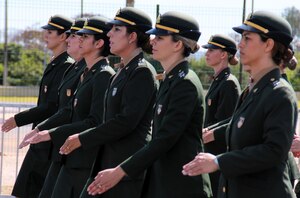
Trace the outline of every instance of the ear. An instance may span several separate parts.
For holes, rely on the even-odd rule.
[[[60,33],[60,37],[62,41],[65,41],[67,38],[67,34],[66,33],[62,33],[61,35]]]
[[[174,43],[174,51],[176,52],[184,48],[184,45],[182,41],[180,40]]]
[[[101,48],[104,44],[104,40],[102,39],[100,39],[96,41],[95,44],[96,44],[96,48]]]
[[[273,39],[268,38],[266,42],[265,41],[266,45],[265,51],[267,52],[271,52],[274,47],[275,43]]]
[[[135,42],[137,39],[137,33],[135,32],[131,32],[133,33],[130,33],[128,37],[128,41],[130,44]]]
[[[225,51],[223,50],[221,50],[221,57],[220,55],[221,59],[228,59],[227,55],[229,54]]]

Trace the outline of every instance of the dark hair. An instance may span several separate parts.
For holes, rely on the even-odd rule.
[[[191,54],[192,50],[191,48],[187,47],[184,45],[184,49],[183,56],[186,57],[187,57]],[[172,38],[173,43],[174,42],[178,42],[180,39],[175,35],[177,34],[170,34]]]
[[[65,30],[59,29],[57,31],[57,35],[61,35],[61,34],[65,33]]]
[[[94,40],[97,41],[101,39],[105,42],[104,43],[102,50],[101,50],[99,55],[107,57],[105,56],[107,56],[111,54],[110,51],[109,43],[109,39],[106,34],[107,33],[102,33],[104,34],[95,34],[94,36]]]
[[[152,54],[152,46],[150,44],[150,35],[145,33],[146,32],[143,32],[134,27],[130,26],[125,26],[127,30],[128,35],[129,34],[135,32],[137,35],[137,46],[142,48],[144,52],[149,53],[147,54]]]
[[[285,64],[289,62],[292,58],[293,57],[293,53],[291,49],[287,48],[286,46],[281,43],[274,40],[274,46],[272,50],[272,58],[275,63],[276,64],[278,65],[282,63]],[[270,38],[263,34],[259,34],[262,41],[265,42]]]
[[[227,52],[228,56],[228,61],[230,65],[237,65],[239,61],[238,60],[236,56],[231,54],[232,53]],[[224,51],[226,52],[225,49]]]

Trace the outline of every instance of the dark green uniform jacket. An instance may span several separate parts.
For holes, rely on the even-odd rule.
[[[110,77],[115,73],[113,69],[109,66],[105,59],[103,59],[96,63],[89,71],[83,81],[78,84],[78,87],[75,93],[72,101],[71,116],[71,122],[69,123],[50,130],[50,134],[54,147],[54,148],[58,150],[53,152],[53,159],[60,157],[59,149],[70,135],[72,135],[101,124],[103,120],[104,98],[105,92],[109,82]],[[80,148],[74,151],[66,157],[65,166],[72,168],[91,168],[94,159],[97,153],[92,150],[87,151]]]
[[[143,54],[141,53],[134,58],[123,68],[119,74],[110,85],[107,91],[105,101],[104,124],[92,129],[86,131],[80,134],[80,141],[84,150],[96,149],[98,145],[103,145],[94,164],[92,173],[89,183],[100,170],[115,167],[144,146],[149,138],[154,104],[157,90],[157,83],[155,79],[156,73],[154,67],[143,59]],[[105,193],[100,197],[123,198],[139,198],[143,181],[143,173],[142,171],[136,179],[126,177],[117,185],[112,189]],[[88,197],[86,190],[84,188],[82,197]]]
[[[45,130],[46,130],[62,125],[71,122],[71,118],[70,113],[71,115],[72,98],[77,87],[80,79],[80,77],[86,65],[86,64],[83,58],[81,61],[72,64],[66,71],[63,77],[63,79],[60,85],[58,91],[59,89],[58,95],[59,93],[59,110],[53,115],[49,118],[38,124],[37,127],[40,131]]]
[[[206,104],[206,109],[204,127],[207,127],[223,120],[231,117],[234,110],[241,91],[239,83],[235,76],[231,74],[229,66],[224,69],[214,78],[205,98]],[[215,140],[211,142],[205,144],[205,152],[211,153],[215,155],[220,154],[226,152],[225,130],[221,131],[222,132],[216,131],[214,135]],[[220,172],[218,171],[210,174],[210,179],[214,196],[215,198],[218,190],[219,178]]]
[[[281,78],[280,73],[278,69],[274,69],[261,78],[245,98],[246,90],[242,94],[227,130],[226,137],[228,148],[228,152],[218,156],[218,161],[222,174],[220,184],[219,197],[238,198],[250,198],[283,197],[287,198],[291,197],[295,197],[289,178],[287,164],[287,159],[295,130],[298,115],[297,102],[295,94],[288,82]]]
[[[151,142],[122,164],[121,166],[128,175],[133,178],[148,168],[142,196],[144,198],[198,198],[211,197],[210,182],[207,174],[194,177],[187,177],[182,174],[182,169],[183,165],[192,160],[199,152],[203,152],[203,146],[201,142],[201,134],[204,112],[204,102],[202,85],[197,75],[192,71],[188,69],[188,61],[183,61],[174,68],[170,72],[162,83],[157,97],[154,114],[152,138]]]
[[[48,64],[45,70],[40,84],[38,100],[37,106],[28,110],[19,113],[14,116],[17,126],[22,126],[31,123],[33,123],[32,129],[39,123],[54,114],[58,109],[59,104],[58,97],[58,88],[61,82],[63,74],[66,70],[74,61],[70,58],[66,52],[64,52]],[[35,145],[31,145],[26,155],[19,173],[13,190],[12,195],[19,197],[37,197],[43,185],[44,180],[46,176],[50,163],[49,158],[50,144],[49,142],[45,142]]]

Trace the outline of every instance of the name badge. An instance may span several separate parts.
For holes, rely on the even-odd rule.
[[[66,92],[66,94],[69,98],[71,95],[71,89],[67,89]]]
[[[161,105],[159,104],[157,108],[157,114],[158,116],[161,112],[163,105]]]
[[[244,122],[245,118],[244,117],[240,117],[238,122],[237,125],[238,128],[241,128]]]
[[[45,85],[44,88],[44,93],[48,92],[47,91],[47,85]]]
[[[113,96],[115,96],[117,92],[117,88],[113,88],[112,95]]]

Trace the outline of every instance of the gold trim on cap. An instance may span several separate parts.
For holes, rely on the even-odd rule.
[[[226,48],[226,46],[220,44],[215,42],[209,41],[207,42],[210,44],[212,44],[222,48]]]
[[[115,17],[115,21],[116,20],[122,21],[131,25],[136,25],[136,23],[132,21],[125,19],[121,17]]]
[[[77,27],[72,27],[69,29],[74,30],[81,30],[81,28]]]
[[[158,24],[156,24],[156,27],[164,30],[170,31],[175,33],[179,33],[180,31],[177,29],[173,28]]]
[[[49,21],[48,24],[56,27],[60,29],[66,29],[64,27]]]
[[[261,26],[249,21],[244,21],[244,25],[245,24],[252,27],[257,29],[265,33],[265,34],[269,32],[269,30]]]
[[[89,26],[84,26],[83,29],[88,29],[96,32],[103,33],[103,30]]]

